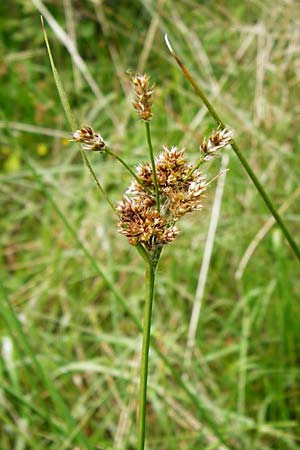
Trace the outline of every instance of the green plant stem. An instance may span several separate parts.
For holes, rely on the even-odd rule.
[[[82,149],[81,150],[81,154],[84,161],[94,180],[98,188],[101,192],[107,202],[113,211],[115,214],[116,212],[116,210],[112,202],[102,186],[95,173],[89,161],[89,160]]]
[[[142,353],[141,357],[140,380],[139,405],[138,418],[138,443],[137,450],[144,450],[145,438],[146,412],[147,390],[148,367],[149,353],[151,322],[153,300],[154,292],[155,270],[150,260],[146,267],[146,294],[144,314],[143,333]]]
[[[12,389],[9,385],[0,382],[0,388],[9,396],[15,400],[21,405],[23,406],[31,412],[31,414],[34,414],[41,419],[45,421],[45,424],[49,425],[52,428],[62,436],[64,436],[64,439],[68,438],[67,432],[57,424],[54,421],[55,417],[50,417],[50,413],[40,409],[33,405],[31,400],[27,401],[25,396],[22,398],[21,394]]]
[[[195,165],[190,171],[186,177],[185,176],[184,182],[188,180],[191,176],[200,166],[201,165],[204,163],[204,159],[201,157]]]
[[[44,385],[48,391],[51,398],[61,416],[64,417],[70,436],[76,429],[76,433],[74,436],[74,440],[78,442],[78,444],[83,446],[82,448],[93,450],[93,447],[74,419],[67,405],[53,383],[51,378],[38,359],[35,351],[30,344],[19,320],[14,310],[8,297],[8,294],[5,286],[0,279],[0,289],[2,293],[2,299],[0,307],[0,311],[9,330],[12,337],[13,337],[19,348],[22,348],[29,356],[35,369]]]
[[[254,172],[241,152],[239,148],[235,142],[232,142],[231,146],[235,152],[248,174],[264,201],[267,206],[272,214],[278,225],[281,229],[289,244],[297,258],[300,262],[300,250],[292,236],[286,226],[280,215],[277,211],[272,202],[259,181]]]
[[[155,188],[156,204],[158,212],[160,212],[160,204],[159,191],[157,179],[155,163],[151,138],[150,128],[150,124],[149,122],[145,122],[146,128],[147,139],[151,164],[153,175],[153,179]]]
[[[42,15],[41,20],[43,32],[47,50],[50,63],[53,75],[56,86],[63,108],[71,129],[73,132],[79,127],[74,116],[58,72],[56,68],[52,54],[51,49]],[[98,188],[111,208],[116,213],[115,207],[109,198],[107,194],[103,188],[94,171],[86,155],[80,146],[81,155],[86,165],[92,176],[95,181]]]
[[[97,262],[94,257],[87,248],[80,240],[75,230],[58,206],[48,189],[44,181],[33,165],[25,152],[23,155],[24,160],[35,179],[64,225],[87,259],[95,272],[99,275],[113,295],[118,304],[122,306],[137,327],[142,333],[143,329],[142,323],[136,316],[126,300],[117,289],[113,281],[107,275],[102,267]],[[206,423],[212,431],[219,439],[221,443],[231,448],[220,427],[216,425],[207,412],[207,408],[203,404],[197,393],[183,381],[181,374],[176,370],[165,355],[160,351],[159,346],[151,336],[150,338],[154,350],[158,356],[169,370],[173,377],[186,394],[193,404],[197,407],[197,411],[200,419]],[[142,245],[138,245],[137,250],[148,265],[150,260],[148,254]],[[159,248],[152,257],[152,265],[156,268],[161,251]]]
[[[107,148],[105,148],[105,153],[106,153],[112,156],[123,165],[128,172],[134,177],[137,182],[138,183],[150,194],[151,194],[151,190],[147,187],[137,175],[134,171],[124,160],[111,150],[110,150]]]
[[[281,229],[289,244],[298,260],[300,261],[300,251],[295,241],[286,226],[260,182],[239,148],[235,141],[233,139],[231,146],[259,193],[272,214],[278,225]],[[189,82],[193,87],[196,93],[201,99],[207,108],[209,112],[221,129],[225,129],[225,124],[217,112],[212,105],[203,91],[193,78],[187,69],[178,57],[169,42],[166,35],[166,43],[172,55]]]
[[[136,247],[140,255],[146,263],[147,264],[149,264],[150,260],[150,258],[149,254],[143,246],[142,244],[137,244]]]

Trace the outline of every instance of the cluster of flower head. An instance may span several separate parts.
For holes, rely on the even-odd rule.
[[[200,147],[201,151],[203,155],[203,161],[208,161],[215,158],[219,153],[220,150],[230,144],[232,140],[233,134],[232,130],[231,130],[226,127],[222,128],[219,128],[211,133],[211,134],[207,142],[204,138],[204,140]]]
[[[136,169],[136,177],[127,190],[122,200],[118,202],[116,208],[119,217],[118,226],[120,232],[128,238],[130,244],[135,245],[140,244],[146,249],[151,252],[173,241],[178,233],[176,223],[185,213],[202,209],[202,201],[208,184],[207,178],[198,168],[202,162],[213,159],[219,154],[219,150],[229,144],[232,139],[232,131],[225,127],[215,130],[210,136],[208,141],[204,140],[200,147],[201,157],[195,167],[184,159],[184,150],[179,150],[175,147],[169,148],[165,147],[162,153],[155,159],[154,168],[152,164],[146,163],[139,165]],[[152,102],[153,86],[149,86],[149,75],[135,75],[132,80],[136,98],[133,105],[143,121],[148,122],[152,119]],[[101,135],[94,132],[90,126],[85,126],[73,133],[73,141],[81,143],[84,150],[102,152],[107,151],[105,143]]]
[[[154,86],[149,86],[149,76],[145,74],[138,74],[133,77],[132,81],[136,97],[134,102],[132,103],[134,108],[138,113],[140,115],[141,119],[147,122],[151,120],[152,116],[152,98],[153,90]]]
[[[88,126],[85,126],[80,129],[76,130],[73,134],[73,141],[80,143],[82,143],[82,146],[83,150],[92,151],[97,151],[101,152],[104,151],[106,146],[104,141],[101,135],[94,132],[92,128]]]
[[[158,211],[155,195],[154,179],[151,165],[147,163],[140,165],[135,169],[140,182],[133,181],[122,200],[117,205],[117,210],[120,214],[118,226],[121,233],[126,236],[132,245],[142,244],[150,251],[173,241],[178,233],[176,222],[184,215],[189,212],[202,209],[203,194],[206,189],[207,181],[206,177],[198,170],[192,172],[193,166],[184,160],[184,151],[173,147],[169,149],[165,146],[163,151],[155,161],[156,175],[160,198],[160,210]]]
[[[207,188],[207,179],[198,168],[187,162],[184,157],[184,151],[174,147],[170,149],[164,146],[164,151],[155,159],[155,175],[153,171],[153,166],[148,163],[142,164],[136,168],[136,178],[128,188],[123,198],[116,206],[119,216],[118,226],[120,233],[126,236],[132,245],[141,244],[150,252],[174,240],[178,232],[176,225],[177,221],[184,215],[189,212],[201,209],[204,193]],[[136,98],[133,104],[134,108],[139,114],[142,120],[149,122],[152,117],[152,102],[153,86],[149,87],[149,77],[145,75],[136,75],[132,80]],[[232,131],[225,128],[214,131],[207,142],[204,140],[201,146],[201,154],[200,163],[212,159],[217,156],[219,150],[229,144],[232,139]],[[158,205],[157,190],[159,195],[159,203]]]

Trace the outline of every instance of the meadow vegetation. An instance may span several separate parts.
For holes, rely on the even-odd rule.
[[[136,449],[136,425],[141,337],[139,326],[143,316],[144,296],[144,269],[137,251],[117,232],[116,219],[84,165],[76,143],[70,141],[71,131],[58,95],[48,59],[40,19],[43,14],[54,57],[73,112],[79,125],[90,125],[132,168],[148,160],[145,132],[132,107],[129,71],[149,74],[156,86],[153,99],[152,140],[155,155],[162,152],[162,145],[182,147],[190,161],[198,161],[200,143],[216,125],[172,59],[163,39],[165,33],[234,134],[237,142],[299,245],[300,198],[299,177],[299,77],[300,69],[298,4],[296,0],[273,2],[269,0],[237,1],[109,0],[16,0],[0,3],[0,167],[1,242],[0,277],[1,281],[0,450],[80,449],[131,450]],[[230,170],[209,187],[203,210],[184,217],[176,242],[165,247],[158,267],[152,329],[155,342],[150,351],[146,441],[148,450],[283,450],[300,448],[300,266],[231,148],[206,168],[209,178],[216,176],[221,167]],[[114,204],[121,199],[132,178],[109,154],[88,153],[89,160]],[[191,314],[196,301],[200,309],[199,319]]]

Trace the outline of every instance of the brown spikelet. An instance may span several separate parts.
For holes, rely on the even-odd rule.
[[[194,170],[192,174],[187,178],[193,166],[184,160],[184,151],[173,147],[169,149],[164,146],[164,151],[157,157],[155,162],[157,179],[160,194],[161,206],[159,213],[156,208],[155,189],[151,164],[147,163],[139,165],[136,169],[137,175],[143,184],[138,183],[135,179],[131,184],[122,200],[117,205],[117,209],[120,214],[118,226],[121,233],[126,236],[131,244],[135,245],[141,243],[151,252],[156,248],[173,241],[179,232],[175,225],[179,218],[189,212],[202,209],[202,201],[207,185],[207,178],[198,170]],[[144,185],[150,190],[150,194],[144,190]]]
[[[142,120],[146,121],[150,121],[152,117],[152,97],[154,86],[149,86],[149,76],[145,74],[136,74],[132,79],[132,81],[135,93],[135,101],[132,102],[133,106],[136,111],[140,116]]]
[[[206,161],[213,159],[217,156],[220,150],[230,144],[232,140],[233,136],[233,131],[226,127],[221,129],[214,130],[209,137],[208,141],[204,140],[200,147],[200,149],[203,154],[203,160]]]
[[[135,245],[141,243],[150,251],[166,244],[174,240],[178,232],[175,226],[168,226],[165,219],[158,212],[155,207],[155,202],[151,197],[144,195],[139,195],[132,198],[125,197],[118,203],[116,208],[120,215],[120,219],[118,223],[118,227],[121,234],[125,235],[128,239],[130,244]]]
[[[105,150],[105,143],[101,135],[94,132],[92,128],[88,126],[85,126],[80,129],[75,131],[74,131],[72,140],[83,144],[82,146],[84,150],[91,151],[98,151],[100,152]]]

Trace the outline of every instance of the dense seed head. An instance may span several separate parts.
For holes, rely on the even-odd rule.
[[[105,150],[105,143],[101,135],[94,132],[92,128],[88,126],[85,126],[73,132],[73,141],[78,142],[83,144],[82,146],[84,150],[91,151],[97,151],[101,152]]]
[[[233,135],[233,131],[225,127],[226,128],[214,130],[209,137],[208,141],[204,140],[200,148],[203,154],[203,159],[206,161],[213,159],[218,155],[220,150],[228,145],[232,142]]]
[[[173,147],[169,149],[165,146],[163,151],[155,160],[156,173],[161,203],[160,213],[156,210],[155,191],[152,168],[149,163],[141,164],[136,168],[136,172],[143,184],[138,183],[135,179],[131,184],[122,200],[117,205],[117,209],[120,214],[118,226],[121,233],[126,236],[131,244],[142,243],[149,251],[173,241],[178,233],[175,225],[179,218],[189,212],[202,209],[202,202],[207,185],[207,179],[199,170],[195,170],[188,178],[187,176],[191,171],[192,165],[184,160],[184,151]],[[150,190],[150,194],[144,190],[144,185]]]
[[[150,196],[144,195],[140,195],[132,198],[125,197],[118,203],[116,208],[120,215],[118,226],[120,233],[126,236],[131,244],[135,245],[141,243],[150,251],[166,244],[174,240],[178,232],[175,226],[169,226],[165,220],[156,209],[154,200]]]
[[[147,122],[151,120],[152,116],[152,97],[154,86],[149,86],[149,76],[145,74],[136,74],[132,79],[132,81],[135,93],[135,100],[132,104],[137,113],[140,115],[141,119]]]

